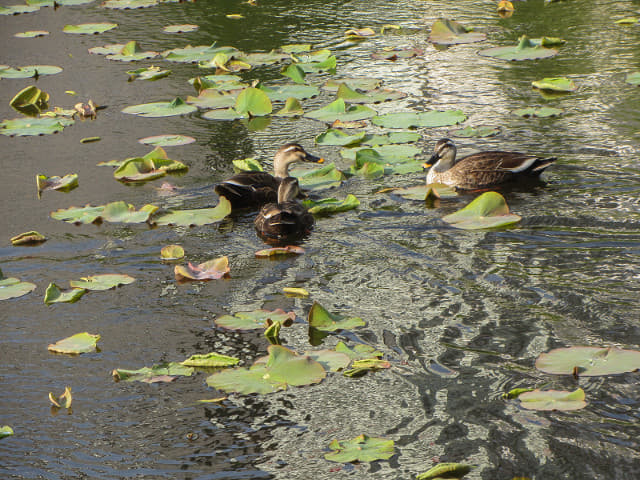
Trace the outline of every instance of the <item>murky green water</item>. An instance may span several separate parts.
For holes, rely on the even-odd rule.
[[[439,460],[477,464],[469,479],[634,478],[640,468],[638,374],[576,379],[543,375],[532,368],[536,356],[557,346],[640,346],[640,210],[639,205],[640,89],[624,83],[624,76],[640,68],[640,27],[614,25],[616,18],[638,15],[638,2],[517,2],[514,17],[500,20],[491,2],[266,2],[254,8],[240,2],[200,1],[193,4],[169,4],[136,11],[108,11],[95,4],[0,18],[2,64],[55,64],[65,69],[60,75],[39,78],[37,85],[52,96],[52,104],[68,106],[89,98],[107,107],[95,121],[78,122],[58,135],[0,139],[1,165],[0,265],[4,273],[39,285],[31,295],[0,303],[1,423],[13,426],[16,435],[0,441],[1,478],[92,479],[151,478],[209,479],[412,478]],[[149,120],[119,113],[127,105],[191,95],[188,79],[202,72],[197,66],[153,62],[173,69],[172,76],[158,82],[125,82],[130,66],[85,53],[89,47],[130,40],[156,51],[217,41],[249,52],[309,41],[338,54],[338,76],[375,77],[409,94],[406,100],[374,106],[380,112],[460,108],[470,117],[465,124],[502,126],[502,135],[486,139],[457,139],[460,153],[497,148],[557,156],[560,160],[544,175],[546,186],[504,192],[512,210],[524,218],[516,228],[487,232],[464,232],[447,227],[439,218],[465,205],[472,197],[441,201],[436,209],[377,190],[422,182],[422,173],[367,181],[354,176],[330,195],[356,194],[362,203],[358,210],[319,220],[302,257],[272,261],[253,258],[261,247],[249,213],[217,226],[192,229],[109,224],[76,227],[49,218],[50,210],[123,199],[139,207],[146,203],[187,208],[215,205],[214,183],[232,174],[231,160],[253,155],[268,159],[282,143],[293,140],[345,168],[337,147],[315,147],[312,139],[326,128],[319,121],[273,119],[266,129],[251,132],[242,122],[211,122],[194,115]],[[293,309],[301,321],[281,334],[287,346],[300,352],[309,348],[304,319],[313,299],[333,311],[365,318],[368,327],[326,339],[328,347],[341,340],[371,344],[383,351],[393,368],[353,380],[334,374],[321,384],[266,396],[232,395],[220,405],[196,403],[218,394],[204,384],[204,373],[167,384],[113,383],[110,373],[113,368],[136,368],[214,350],[240,356],[248,365],[268,347],[261,334],[236,334],[214,328],[214,315],[262,307]],[[197,137],[196,144],[168,149],[170,156],[191,166],[187,175],[170,180],[181,188],[178,196],[165,197],[156,188],[160,182],[133,187],[120,184],[97,162],[146,154],[150,149],[136,139],[162,133],[181,133]],[[550,389],[585,389],[590,405],[575,413],[532,413],[499,398],[502,391],[546,383]],[[388,462],[341,467],[322,458],[331,439],[353,437],[361,433],[395,439],[397,455]],[[192,262],[229,255],[231,279],[176,286],[172,267],[158,261],[161,246],[181,243]],[[134,275],[136,283],[116,290],[86,295],[76,304],[43,305],[45,286],[92,274],[113,272]],[[514,43],[520,34],[558,36],[568,41],[556,58],[508,64],[476,55],[478,48]],[[438,50],[426,42],[429,24],[443,15],[489,33],[487,42]],[[100,353],[72,357],[47,353],[47,344],[81,331],[101,334]],[[342,39],[346,28],[388,24],[422,29],[413,34],[383,36],[355,45]],[[39,201],[34,188],[35,174],[59,175],[78,172],[81,187],[68,194],[47,191]],[[546,102],[529,83],[547,76],[569,76],[579,85],[577,92]],[[394,62],[370,59],[371,53],[389,45],[424,48],[424,57]],[[121,28],[96,36],[64,35],[63,25],[98,21],[117,21]],[[73,415],[51,415],[46,394],[63,391],[65,384],[74,389]],[[17,117],[7,103],[30,80],[0,80],[1,119]],[[35,228],[51,239],[34,248],[7,247],[10,236]],[[524,120],[509,112],[531,105],[563,108],[562,117]],[[425,157],[449,128],[420,130]],[[199,23],[199,31],[180,35],[163,34],[162,25]],[[284,286],[305,287],[312,295],[306,301],[283,297]],[[278,67],[264,67],[248,74],[250,78],[279,79]],[[46,38],[17,39],[13,33],[43,29],[52,33]],[[304,103],[305,109],[326,104],[333,97],[326,94]],[[100,143],[79,144],[87,136],[102,136]],[[245,20],[228,20],[228,13],[244,13]]]

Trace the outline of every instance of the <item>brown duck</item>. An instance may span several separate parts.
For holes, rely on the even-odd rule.
[[[510,182],[535,179],[549,166],[555,161],[556,157],[540,158],[532,155],[516,152],[494,151],[487,151],[474,154],[456,160],[456,146],[450,139],[444,138],[436,143],[433,154],[428,163],[431,167],[427,175],[426,184],[440,183],[463,189],[478,189]]]
[[[277,203],[269,203],[263,206],[254,222],[255,227],[259,235],[267,241],[289,241],[297,239],[308,233],[314,224],[314,217],[299,203],[295,199],[300,193],[299,181],[294,177],[287,177],[282,179],[279,186]]]
[[[215,186],[216,193],[227,198],[234,209],[251,207],[256,208],[268,203],[277,201],[278,195],[278,188],[283,178],[290,176],[288,170],[290,165],[296,162],[310,161],[315,162],[322,162],[322,159],[306,152],[302,146],[296,143],[287,143],[278,150],[274,158],[274,175],[264,172],[241,172]]]

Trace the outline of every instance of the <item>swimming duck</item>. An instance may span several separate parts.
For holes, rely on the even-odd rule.
[[[300,237],[309,232],[314,223],[314,217],[300,204],[295,199],[301,193],[297,177],[287,177],[281,180],[278,190],[277,203],[269,203],[263,206],[254,222],[258,234],[266,240],[289,241]]]
[[[532,155],[517,152],[487,151],[478,153],[456,160],[456,146],[450,139],[444,138],[437,142],[432,156],[428,163],[431,167],[427,175],[426,184],[439,183],[463,189],[477,189],[514,181],[536,178],[557,159],[553,157],[543,159]]]
[[[259,207],[270,202],[276,202],[278,197],[278,188],[283,178],[290,176],[288,170],[290,165],[296,162],[310,161],[315,162],[322,162],[322,159],[306,152],[302,146],[296,143],[287,143],[276,152],[274,159],[274,175],[264,172],[241,172],[215,186],[215,190],[220,196],[224,196],[231,202],[232,208]]]

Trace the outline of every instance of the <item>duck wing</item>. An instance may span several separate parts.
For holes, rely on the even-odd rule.
[[[263,172],[241,172],[220,183],[215,186],[215,190],[219,195],[224,196],[231,202],[233,208],[255,207],[263,205],[269,202],[275,202],[277,198],[277,191],[280,181],[269,173]]]
[[[547,167],[557,159],[552,157],[544,159],[533,155],[516,152],[492,151],[487,151],[465,157],[458,162],[453,166],[472,172],[485,172],[508,173],[514,174],[521,173],[532,173],[539,174]]]

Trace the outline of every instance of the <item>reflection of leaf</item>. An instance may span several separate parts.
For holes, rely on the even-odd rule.
[[[293,245],[288,245],[288,246],[265,249],[258,251],[255,254],[256,257],[261,258],[277,256],[286,255],[301,255],[305,253],[305,250],[301,247]]]
[[[518,398],[523,408],[532,410],[551,411],[553,410],[566,411],[578,410],[586,407],[585,396],[585,391],[579,388],[573,392],[550,390],[535,390],[520,394]]]
[[[97,342],[101,336],[97,334],[95,335],[84,332],[68,337],[48,346],[48,350],[56,353],[77,354],[93,352],[95,351]]]
[[[559,52],[556,49],[543,47],[542,44],[537,44],[530,39],[525,35],[519,38],[519,42],[516,46],[495,47],[479,51],[478,54],[484,56],[492,57],[504,60],[514,61],[546,58],[554,56]]]
[[[456,228],[467,229],[482,229],[499,227],[509,225],[520,221],[521,217],[517,215],[509,213],[509,209],[503,196],[496,192],[485,192],[462,209],[452,214],[443,217],[443,221],[449,223]]]
[[[536,361],[536,368],[546,373],[563,375],[590,376],[619,374],[640,369],[640,351],[620,349],[612,347],[608,348],[577,346],[578,347],[559,348],[540,355]]]
[[[274,323],[279,322],[285,326],[291,326],[296,317],[294,312],[286,312],[280,309],[272,311],[261,309],[248,312],[238,312],[233,315],[224,315],[217,318],[214,321],[217,326],[234,330],[246,330],[261,329]]]
[[[230,270],[228,263],[228,257],[222,256],[194,266],[190,261],[186,267],[177,264],[174,268],[175,279],[179,281],[184,280],[206,280],[219,279],[227,276]]]
[[[54,283],[50,283],[45,292],[44,303],[48,305],[54,303],[75,303],[85,294],[87,290],[83,288],[73,288],[64,292]]]
[[[220,221],[231,212],[231,203],[224,197],[220,197],[218,205],[212,208],[208,208],[185,210],[175,210],[160,216],[154,219],[154,223],[161,225],[194,226],[202,226]]]
[[[449,198],[456,197],[457,195],[455,188],[442,184],[423,184],[417,186],[398,189],[394,189],[393,193],[400,195],[406,199],[415,200],[420,200],[425,201],[432,198],[434,199],[441,198]]]
[[[372,462],[378,460],[388,459],[395,454],[394,441],[382,438],[372,437],[362,434],[352,439],[343,441],[333,440],[328,447],[335,451],[325,454],[324,458],[330,461],[343,463],[356,462]]]
[[[116,286],[129,284],[135,281],[135,278],[125,274],[101,274],[81,278],[81,280],[74,280],[70,281],[70,285],[75,288],[83,288],[83,289],[99,291],[115,288]]]
[[[447,478],[455,479],[459,479],[461,478],[471,471],[471,466],[465,464],[453,463],[439,463],[427,471],[417,476],[415,480],[435,480]]]
[[[269,354],[266,360],[257,361],[250,369],[242,368],[227,369],[214,374],[207,378],[207,384],[215,388],[226,391],[232,391],[246,394],[257,393],[265,394],[287,389],[290,386],[302,386],[321,382],[327,375],[322,365],[306,356],[299,356],[292,351],[279,345],[270,345],[268,349]]]
[[[482,41],[486,39],[486,35],[484,33],[474,32],[470,29],[455,21],[446,19],[435,21],[432,26],[429,41],[436,44],[449,45],[465,43],[470,43]]]

